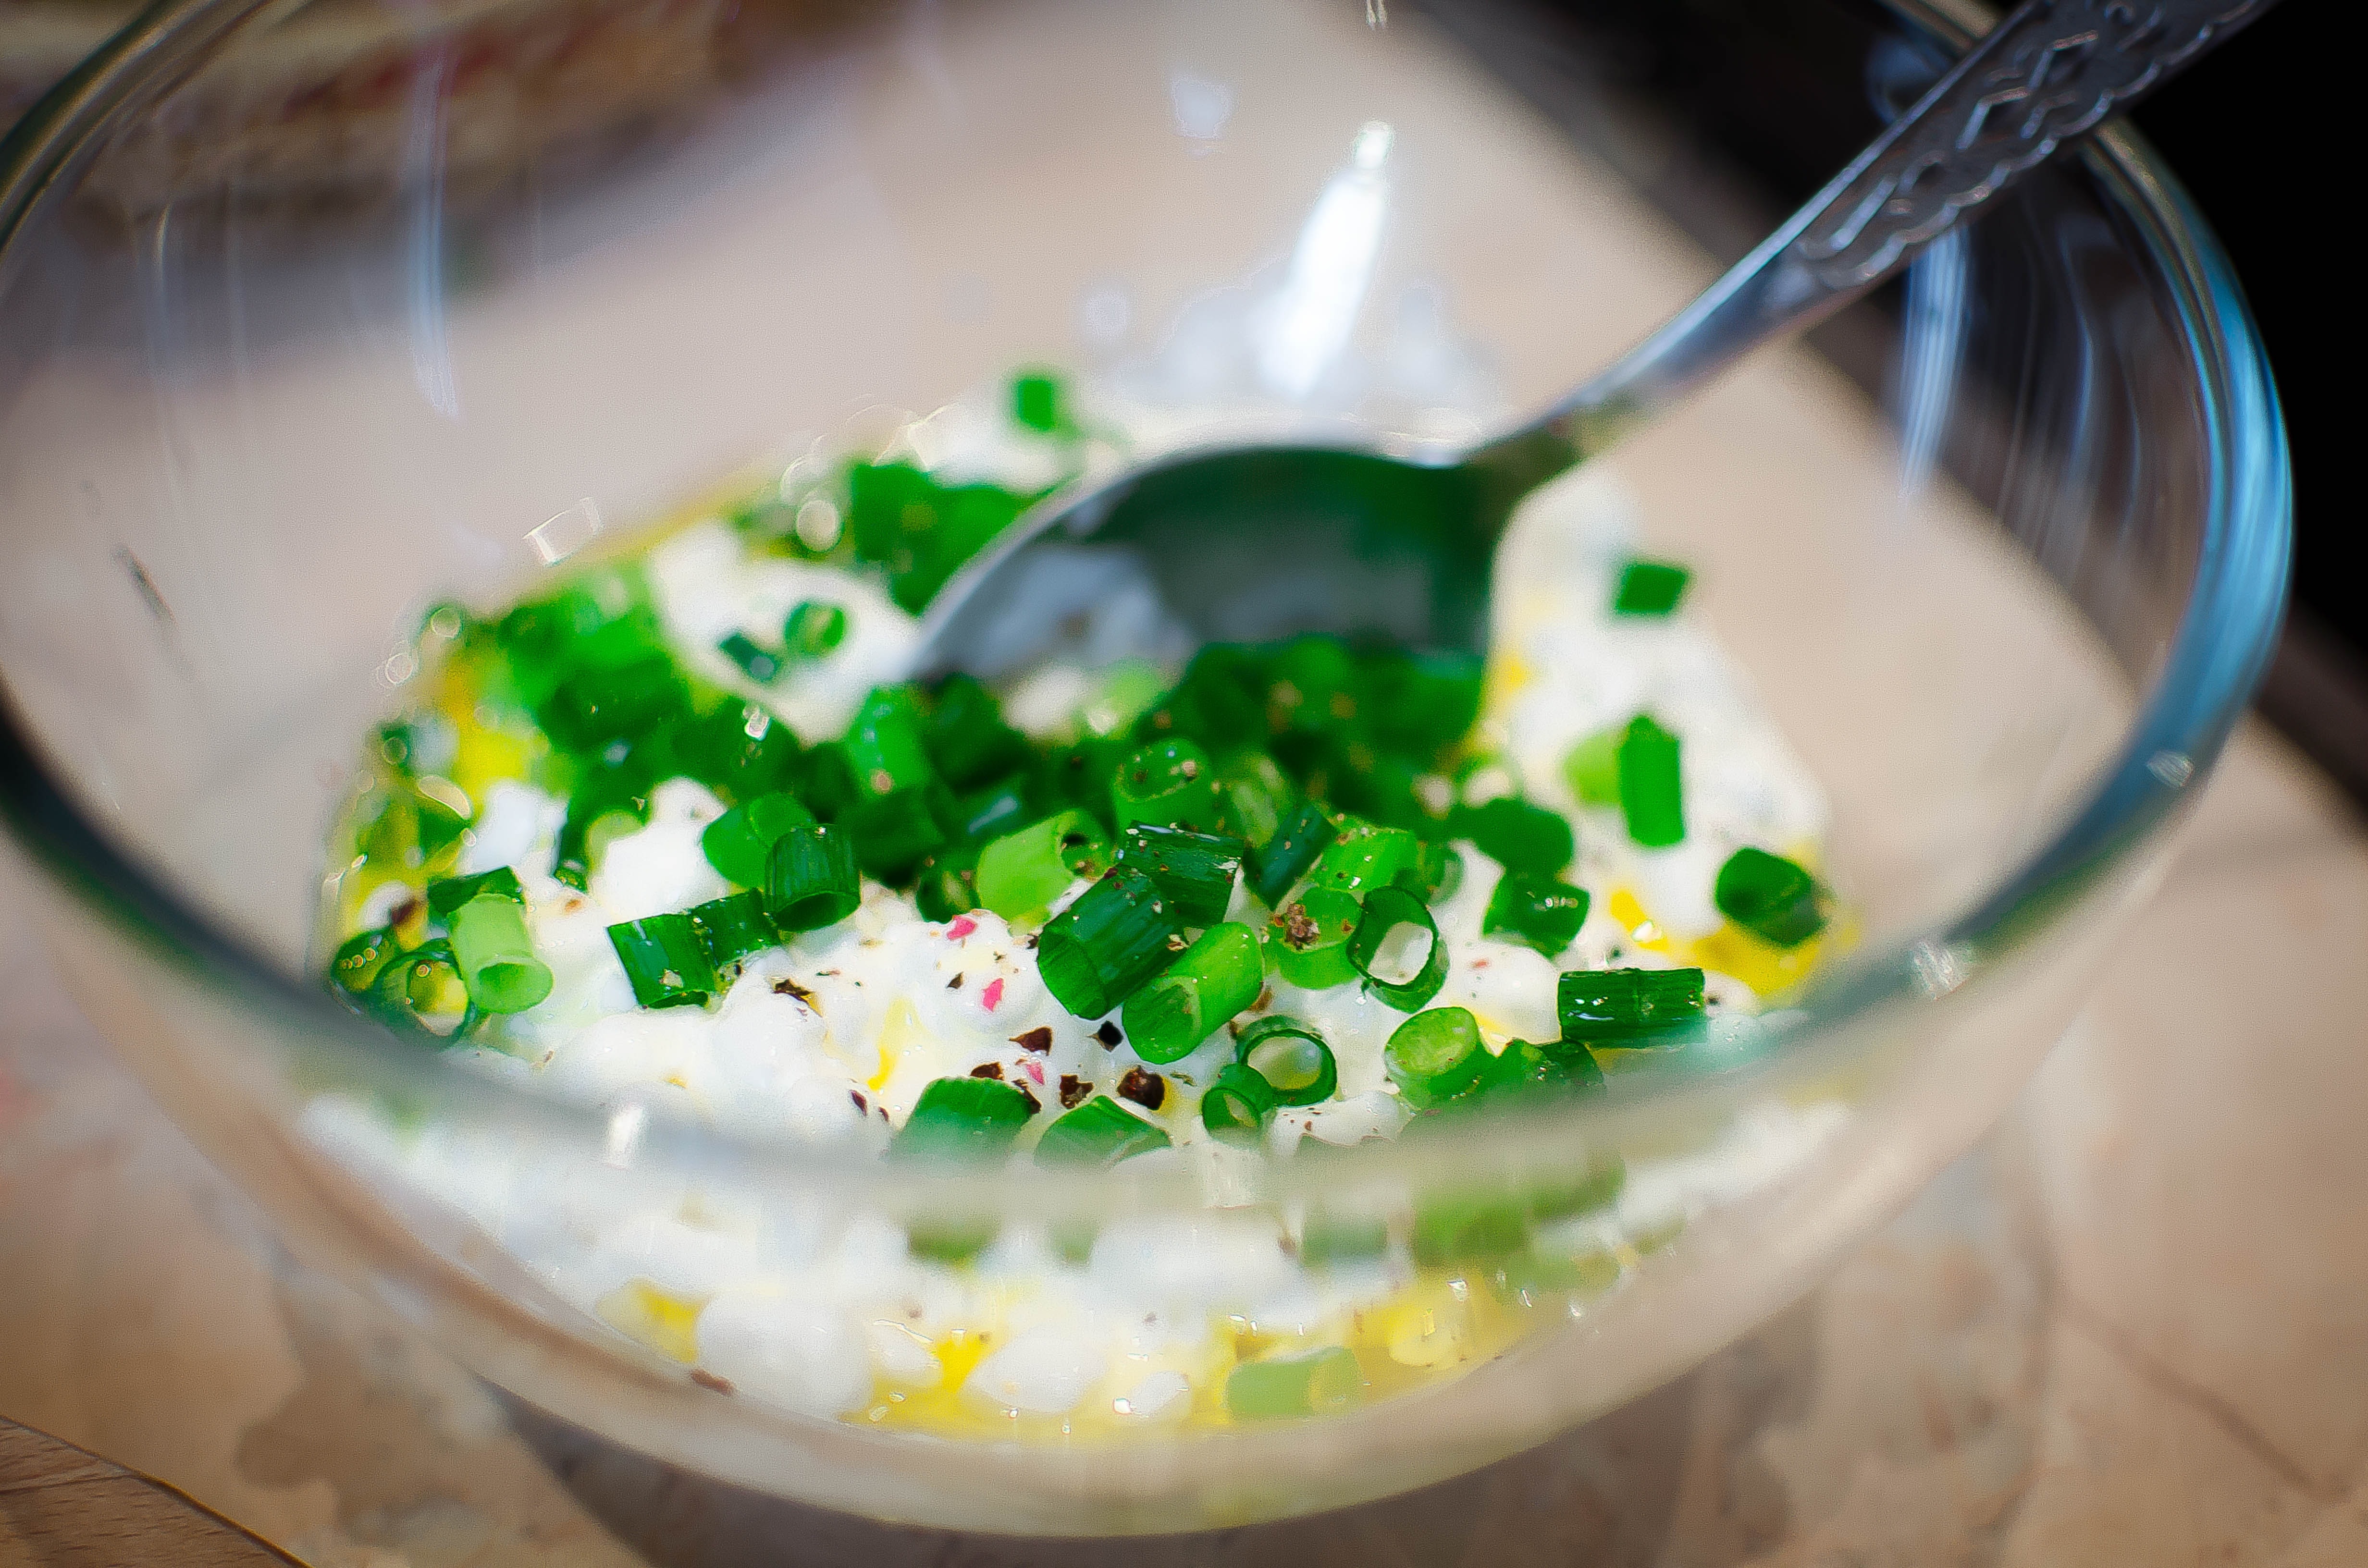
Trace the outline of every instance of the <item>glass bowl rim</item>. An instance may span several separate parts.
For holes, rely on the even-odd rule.
[[[1963,914],[1881,951],[1853,955],[1845,974],[1810,994],[1790,1038],[1812,1040],[1882,1009],[1940,1006],[2038,938],[2082,895],[2169,831],[2212,766],[2267,666],[2282,619],[2291,545],[2291,478],[2282,414],[2262,348],[2229,261],[2175,180],[2126,125],[2110,127],[2079,153],[2103,200],[2120,210],[2174,303],[2205,420],[2208,495],[2195,576],[2162,665],[2114,755],[2049,840]],[[305,1038],[331,1042],[359,1073],[443,1099],[465,1093],[473,1112],[543,1125],[598,1144],[607,1116],[450,1064],[374,1028],[208,918],[108,838],[45,765],[0,673],[0,817],[50,879],[139,945],[236,1006],[265,1008]],[[17,238],[116,124],[169,92],[211,50],[276,0],[157,0],[64,78],[0,139],[0,280]],[[747,1139],[714,1128],[653,1124],[649,1155],[746,1156],[751,1165],[881,1196],[885,1188],[975,1187],[976,1178],[884,1167],[874,1156]],[[1619,1099],[1563,1108],[1556,1142],[1621,1113],[1650,1112],[1654,1120],[1736,1096],[1748,1077],[1668,1074]],[[1422,1156],[1394,1142],[1321,1163],[1322,1181],[1397,1175],[1534,1117],[1476,1117],[1459,1133],[1425,1142]],[[1961,50],[1971,35],[1950,0],[1881,0],[1895,15]],[[1125,1186],[1163,1194],[1179,1184],[1173,1179]]]

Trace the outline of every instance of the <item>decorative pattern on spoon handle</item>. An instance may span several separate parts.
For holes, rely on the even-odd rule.
[[[2167,78],[2193,56],[2268,9],[2273,0],[2044,0],[2012,11],[1831,187],[1833,195],[1792,246],[1793,258],[1829,290],[1843,290],[1873,279],[1948,231],[1962,213],[1989,199],[2052,153],[2060,142],[2086,132]]]

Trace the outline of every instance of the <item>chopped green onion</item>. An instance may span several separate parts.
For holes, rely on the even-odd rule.
[[[1674,563],[1634,559],[1623,566],[1614,596],[1613,613],[1623,616],[1665,616],[1672,612],[1683,596],[1692,575],[1687,568]]]
[[[1461,808],[1454,813],[1453,830],[1508,870],[1550,878],[1569,866],[1576,848],[1570,824],[1560,813],[1513,797],[1500,797],[1475,807]]]
[[[1615,1152],[1591,1161],[1575,1173],[1531,1179],[1527,1185],[1529,1211],[1536,1220],[1552,1221],[1600,1209],[1616,1200],[1624,1187],[1626,1169],[1622,1156]]]
[[[1121,738],[1093,737],[1052,751],[1039,760],[1030,777],[1039,799],[1049,806],[1070,806],[1088,812],[1107,828],[1113,816],[1111,784],[1121,761],[1130,753],[1130,743]]]
[[[1408,1240],[1417,1264],[1430,1267],[1491,1259],[1524,1251],[1531,1241],[1531,1221],[1526,1203],[1516,1197],[1455,1196],[1417,1204]]]
[[[1065,390],[1058,378],[1044,371],[1029,371],[1014,376],[1010,387],[1012,421],[1024,427],[1042,434],[1053,434],[1070,424]]]
[[[1317,1265],[1378,1256],[1387,1250],[1388,1232],[1387,1220],[1376,1215],[1346,1215],[1311,1209],[1303,1226],[1299,1253],[1303,1263]]]
[[[1145,740],[1171,736],[1190,739],[1221,753],[1230,750],[1267,729],[1267,675],[1264,658],[1257,651],[1235,644],[1211,643],[1195,653],[1178,685],[1142,716],[1137,732]]]
[[[1361,744],[1351,744],[1327,761],[1325,787],[1334,805],[1381,825],[1411,832],[1418,838],[1438,838],[1449,832],[1445,807],[1452,801],[1452,788],[1446,780],[1415,761],[1393,753],[1376,754]]]
[[[1116,769],[1111,789],[1115,825],[1121,832],[1138,823],[1189,827],[1211,833],[1221,824],[1220,801],[1214,772],[1205,753],[1189,740],[1161,740],[1134,752]]]
[[[1264,975],[1257,937],[1248,926],[1233,923],[1212,925],[1164,971],[1126,999],[1121,1022],[1128,1040],[1141,1060],[1160,1065],[1190,1054],[1203,1040],[1256,1001]]]
[[[1141,659],[1126,659],[1103,671],[1091,695],[1078,708],[1076,717],[1091,734],[1121,738],[1131,733],[1147,711],[1165,693],[1167,686],[1159,667]]]
[[[875,799],[928,785],[935,776],[923,745],[919,708],[915,687],[905,686],[875,687],[864,699],[841,743],[860,797]]]
[[[1278,1104],[1294,1107],[1318,1103],[1330,1098],[1338,1087],[1338,1064],[1331,1050],[1315,1028],[1288,1017],[1277,1015],[1259,1018],[1242,1028],[1235,1040],[1235,1062],[1257,1072],[1273,1088]]]
[[[1402,874],[1417,869],[1421,846],[1415,835],[1403,829],[1382,826],[1353,817],[1343,821],[1338,837],[1318,858],[1311,876],[1313,885],[1342,892],[1361,899],[1372,890],[1391,885]]]
[[[668,914],[608,926],[609,935],[632,984],[637,1003],[647,1009],[702,1004],[720,988],[718,979],[687,915]]]
[[[1503,936],[1528,946],[1552,959],[1564,951],[1583,926],[1590,905],[1589,894],[1550,875],[1534,876],[1508,871],[1495,888],[1484,916],[1483,936]]]
[[[1522,1040],[1508,1040],[1503,1049],[1483,1062],[1470,1094],[1486,1099],[1513,1096],[1556,1082],[1555,1064],[1543,1047]]]
[[[1189,927],[1209,926],[1224,918],[1247,847],[1240,838],[1139,823],[1123,830],[1115,863],[1138,869],[1150,878],[1168,900],[1181,924]]]
[[[1489,1277],[1490,1290],[1504,1305],[1527,1309],[1569,1301],[1570,1298],[1600,1296],[1618,1282],[1623,1270],[1615,1254],[1598,1247],[1575,1256],[1542,1255],[1531,1251],[1504,1260],[1496,1267]]]
[[[384,866],[417,867],[436,858],[464,833],[469,820],[415,780],[405,780],[389,790],[369,824],[357,834],[357,847],[367,857]]]
[[[652,730],[679,709],[686,693],[673,661],[660,653],[615,668],[587,670],[563,680],[538,710],[538,718],[553,742],[564,749],[581,753],[596,750],[616,740],[632,738]]]
[[[1340,638],[1310,633],[1294,639],[1269,655],[1269,723],[1275,730],[1318,733],[1340,732],[1356,723],[1363,709],[1360,676],[1351,653]]]
[[[1200,1107],[1204,1128],[1216,1140],[1242,1146],[1255,1146],[1262,1138],[1264,1127],[1280,1102],[1275,1090],[1266,1078],[1253,1069],[1238,1063],[1228,1063],[1220,1069],[1204,1093]]]
[[[435,722],[441,716],[422,715],[390,722],[377,728],[375,750],[380,760],[399,777],[413,777],[423,771],[433,772],[450,761],[448,754],[431,762],[431,756],[450,752],[457,744],[457,733],[450,734],[450,744],[446,744],[450,725]]]
[[[1164,969],[1182,943],[1181,926],[1153,882],[1138,871],[1116,866],[1045,926],[1038,941],[1039,971],[1049,991],[1071,1016],[1092,1019],[1108,1014]]]
[[[917,911],[923,919],[939,923],[949,922],[980,906],[976,892],[976,869],[980,852],[974,845],[951,848],[923,860],[917,871],[914,894]]]
[[[526,1010],[548,997],[553,986],[553,974],[536,956],[525,923],[522,903],[500,892],[483,891],[453,913],[448,925],[455,960],[474,1007],[486,1014],[508,1014]]]
[[[1034,815],[1024,778],[1015,776],[963,797],[955,803],[954,814],[947,824],[961,842],[978,846],[1020,829]]]
[[[1098,876],[1108,860],[1109,846],[1099,824],[1086,812],[1072,808],[990,842],[979,851],[976,882],[978,903],[1009,921],[1034,918],[1080,877]]]
[[[925,1085],[908,1119],[891,1139],[889,1156],[902,1160],[946,1161],[951,1160],[991,1161],[1003,1155],[1037,1108],[1028,1096],[1012,1085],[994,1080],[963,1076],[935,1079]]]
[[[1099,1227],[1092,1219],[1072,1218],[1053,1221],[1046,1229],[1056,1256],[1074,1267],[1085,1267],[1090,1260],[1092,1249],[1099,1233]]]
[[[1664,970],[1631,969],[1565,971],[1557,981],[1557,1007],[1564,1041],[1616,1044],[1697,1023],[1706,1016],[1703,971],[1694,968]]]
[[[946,846],[949,837],[940,821],[939,802],[945,798],[941,785],[900,789],[882,796],[860,798],[848,805],[836,824],[852,839],[860,869],[882,881],[901,885],[921,859]]]
[[[552,596],[513,608],[495,627],[494,641],[506,658],[512,679],[529,707],[540,706],[565,676],[581,669],[609,670],[643,658],[659,647],[663,634],[636,571],[611,565],[585,573]]]
[[[329,964],[329,978],[335,986],[349,995],[366,994],[385,966],[402,955],[394,931],[390,926],[359,932],[341,945]]]
[[[1344,1346],[1332,1346],[1304,1354],[1274,1357],[1236,1364],[1228,1375],[1225,1391],[1227,1409],[1235,1418],[1247,1420],[1286,1418],[1335,1413],[1355,1403],[1363,1388],[1363,1376],[1354,1353]]]
[[[441,880],[428,883],[424,893],[429,918],[439,922],[449,920],[455,912],[481,894],[498,896],[517,904],[524,902],[524,892],[514,869],[504,867],[471,876]]]
[[[553,878],[580,892],[587,890],[591,869],[611,840],[643,825],[648,812],[649,778],[631,757],[625,765],[596,768],[580,780],[570,796],[564,819],[554,845]]]
[[[1743,847],[1729,858],[1717,875],[1713,894],[1716,907],[1732,922],[1780,948],[1795,946],[1823,930],[1827,918],[1820,888],[1809,872],[1794,861],[1752,847]]]
[[[840,605],[825,601],[806,600],[794,607],[785,619],[783,636],[785,657],[795,662],[813,662],[836,650],[844,641],[848,621],[847,612]]]
[[[1237,753],[1218,765],[1218,783],[1222,813],[1228,828],[1253,847],[1269,843],[1292,804],[1296,792],[1275,761],[1264,752]]]
[[[651,777],[688,776],[708,785],[728,802],[744,802],[785,788],[803,750],[793,731],[760,704],[733,699],[665,732],[666,756],[652,756]]]
[[[1315,886],[1277,913],[1267,925],[1266,942],[1280,974],[1292,984],[1313,991],[1348,983],[1356,973],[1347,948],[1357,929],[1362,909],[1350,894]]]
[[[1618,750],[1619,796],[1631,839],[1641,846],[1656,848],[1679,843],[1685,836],[1680,769],[1680,740],[1646,715],[1640,715],[1628,725]]]
[[[992,1216],[946,1214],[916,1217],[907,1221],[907,1252],[914,1257],[955,1267],[968,1262],[995,1240],[1000,1230],[1000,1221]]]
[[[836,740],[818,744],[803,753],[791,771],[788,786],[821,823],[836,823],[841,820],[860,797],[844,744]]]
[[[1251,890],[1269,907],[1275,907],[1336,838],[1338,831],[1329,815],[1315,801],[1302,801],[1283,815],[1273,835],[1261,846],[1254,846],[1246,860]]]
[[[769,684],[780,675],[782,665],[782,657],[767,650],[738,631],[723,638],[718,644],[719,650],[754,681],[761,685]]]
[[[887,564],[901,554],[917,565],[912,537],[935,529],[939,489],[920,469],[905,462],[858,462],[850,465],[848,472],[848,526],[858,559]]]
[[[951,785],[960,790],[1027,767],[1033,754],[1026,738],[1003,720],[999,705],[991,692],[973,676],[958,674],[949,676],[936,687],[923,730],[924,745],[938,772]]]
[[[1449,969],[1446,946],[1429,910],[1418,897],[1397,886],[1374,887],[1365,897],[1359,925],[1347,944],[1347,957],[1372,991],[1404,1012],[1422,1008],[1442,987]],[[1428,942],[1417,963],[1407,950],[1408,939],[1396,934],[1412,930]]]
[[[1386,747],[1426,759],[1463,738],[1478,717],[1484,686],[1485,660],[1481,654],[1448,652],[1407,653],[1393,651],[1368,657],[1365,668],[1375,738]]]
[[[720,978],[735,971],[747,958],[779,945],[780,937],[758,892],[751,891],[738,892],[692,907],[686,915],[702,951]]]
[[[700,843],[711,866],[732,883],[744,888],[761,888],[772,846],[791,830],[815,825],[814,814],[792,794],[778,791],[756,797],[724,812],[704,830]]]
[[[1603,1087],[1602,1074],[1590,1051],[1582,1043],[1555,1040],[1541,1045],[1515,1039],[1492,1056],[1484,1055],[1476,1076],[1470,1087],[1452,1097],[1451,1108],[1518,1100],[1550,1092],[1585,1093]]]
[[[819,825],[793,828],[778,839],[770,849],[764,883],[764,902],[777,926],[785,932],[814,930],[833,925],[852,914],[860,903],[860,881],[855,860],[855,846],[848,834],[835,826]]]
[[[450,940],[438,937],[387,963],[381,971],[368,999],[367,1007],[382,1021],[399,1027],[412,1027],[453,1044],[470,1034],[481,1016],[469,995]],[[429,1016],[450,1016],[456,1019],[449,1028],[439,1030],[429,1026]]]
[[[1577,800],[1591,806],[1611,807],[1621,804],[1619,755],[1626,726],[1616,725],[1596,733],[1577,743],[1563,762],[1564,775]]]
[[[1487,1057],[1475,1018],[1466,1008],[1449,1006],[1415,1013],[1394,1031],[1384,1049],[1384,1067],[1410,1106],[1420,1108],[1447,1102],[1467,1092],[1478,1080]]]
[[[1606,1087],[1602,1068],[1591,1047],[1583,1041],[1558,1039],[1535,1047],[1547,1058],[1552,1082],[1573,1086],[1581,1091],[1597,1091]]]
[[[1046,1130],[1033,1155],[1041,1166],[1108,1166],[1139,1153],[1170,1146],[1170,1138],[1163,1129],[1124,1108],[1119,1101],[1106,1095],[1098,1095],[1055,1119]]]
[[[1462,885],[1465,869],[1462,855],[1454,846],[1442,841],[1433,840],[1423,843],[1411,881],[1406,874],[1401,874],[1401,885],[1411,885],[1417,881],[1427,902],[1437,903],[1451,898]]]

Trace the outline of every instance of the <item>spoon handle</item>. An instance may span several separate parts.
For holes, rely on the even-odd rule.
[[[1804,329],[1869,291],[2070,142],[2111,119],[2268,8],[2272,0],[2024,0],[1823,189],[1691,305],[1531,426],[1482,449],[1476,459],[1532,484],[1600,449],[1766,342]]]

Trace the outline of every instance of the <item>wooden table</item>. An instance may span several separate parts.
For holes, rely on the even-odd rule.
[[[2368,841],[2348,805],[2272,734],[2247,729],[2209,789],[2183,858],[2109,971],[2089,1011],[2001,1127],[1797,1307],[1679,1381],[1547,1447],[1458,1482],[1330,1518],[1130,1549],[1130,1562],[1541,1564],[2358,1564],[2368,1558],[2368,1144],[2359,1130],[2368,1077]],[[26,920],[21,866],[0,875],[0,1413],[156,1477],[320,1568],[962,1562],[1093,1562],[1104,1553],[880,1528],[727,1492],[604,1447],[503,1400],[357,1297],[280,1255],[251,1205],[211,1171],[116,1064],[52,982]],[[7,1531],[24,1511],[0,1448],[0,1563],[45,1561]]]

